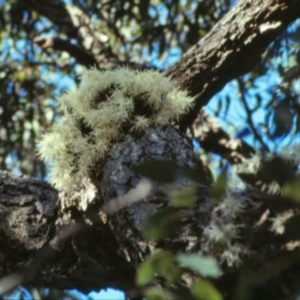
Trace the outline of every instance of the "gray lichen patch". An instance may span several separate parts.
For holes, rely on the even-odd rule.
[[[96,197],[96,190],[90,180],[90,173],[96,165],[100,166],[113,144],[124,136],[127,131],[139,133],[150,127],[164,126],[176,121],[191,108],[194,99],[189,97],[186,92],[181,91],[174,85],[172,81],[156,71],[139,72],[125,68],[120,68],[115,70],[99,71],[95,69],[87,70],[83,73],[79,86],[72,91],[63,95],[58,101],[58,107],[62,113],[62,117],[43,138],[39,145],[39,154],[42,159],[48,162],[51,168],[50,177],[50,183],[61,192],[61,203],[62,208],[75,205],[84,211],[92,200]]]

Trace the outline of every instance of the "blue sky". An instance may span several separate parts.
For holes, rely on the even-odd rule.
[[[238,89],[236,81],[232,81],[225,86],[222,91],[213,97],[207,107],[207,111],[213,115],[219,104],[219,101],[223,101],[227,94],[231,96],[231,103],[225,117],[226,108],[223,104],[221,111],[219,120],[225,130],[230,132],[232,130],[226,121],[229,119],[233,126],[243,129],[245,121],[245,113],[242,105],[238,97]],[[270,69],[265,75],[260,77],[257,81],[257,89],[251,89],[246,96],[250,106],[254,104],[253,100],[257,92],[263,99],[263,101],[268,101],[270,97],[268,91],[270,87],[278,85],[280,82],[280,78],[273,72]],[[46,67],[42,72],[42,76],[47,77],[48,82],[55,83],[57,88],[57,98],[62,90],[71,90],[75,85],[75,81],[71,78],[58,71],[51,77],[48,76]],[[178,61],[182,54],[180,49],[175,47],[168,54],[168,59],[163,62],[159,61],[157,53],[153,53],[149,60],[158,67],[164,69]],[[96,292],[91,292],[88,296],[93,299],[106,300],[117,300],[126,299],[123,292],[111,289],[107,289],[106,291]],[[265,119],[266,111],[261,107],[254,113],[253,117],[256,124],[264,123]],[[21,40],[16,43],[16,51],[12,55],[15,60],[20,60],[22,57],[19,52],[24,48],[25,42]],[[253,137],[251,133],[243,138],[250,144],[253,144]],[[73,292],[82,299],[87,298],[88,297],[75,291]],[[165,17],[166,11],[162,10],[161,13],[162,22]],[[82,68],[78,66],[78,74],[81,72]],[[0,59],[3,59],[4,52],[0,54]],[[0,4],[4,4],[5,0],[0,0]],[[9,47],[9,38],[5,42]],[[148,55],[146,49],[144,55]],[[273,145],[273,151],[276,146],[277,145]],[[36,26],[43,26],[41,23]],[[71,3],[71,1],[64,1],[66,2]],[[53,33],[49,32],[49,36]],[[300,90],[300,83],[299,85],[299,92]],[[258,130],[264,130],[262,128]]]

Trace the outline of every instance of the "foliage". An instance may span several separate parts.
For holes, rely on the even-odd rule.
[[[292,274],[294,280],[298,282],[300,274],[294,269],[298,269],[300,237],[298,229],[300,224],[299,205],[299,178],[293,181],[289,181],[283,188],[283,193],[291,198],[267,196],[255,202],[250,191],[242,194],[240,190],[230,191],[224,188],[224,172],[212,186],[213,191],[222,191],[222,200],[217,192],[218,201],[211,200],[214,205],[213,212],[208,224],[204,228],[201,239],[201,252],[175,254],[171,251],[159,250],[152,253],[140,266],[137,273],[137,283],[141,289],[141,293],[150,299],[154,297],[161,299],[176,299],[180,296],[184,299],[232,299],[252,299],[272,297],[276,297],[276,292],[272,291],[272,285],[276,282],[284,286],[284,274]],[[194,204],[195,187],[189,186],[172,194],[171,201],[172,207],[162,209],[148,216],[144,222],[144,236],[147,240],[161,244],[179,230],[178,223],[182,218],[176,208],[191,208]],[[217,279],[233,276],[224,273],[228,272],[228,268],[232,271],[237,269],[239,270],[237,283],[232,287],[231,296],[227,297],[228,287],[222,287]],[[263,262],[252,256],[262,247],[281,247],[281,252]],[[299,286],[294,286],[295,294],[300,294]],[[159,172],[159,166],[152,167],[152,172]],[[253,264],[260,264],[261,270],[254,268]],[[172,168],[170,173],[175,174]],[[214,192],[210,195],[214,197]]]
[[[1,78],[0,83],[2,99],[1,103],[1,146],[1,168],[19,171],[36,176],[45,176],[46,172],[44,164],[37,159],[33,150],[37,142],[56,117],[55,101],[63,92],[73,86],[82,70],[72,53],[62,49],[54,49],[45,43],[40,45],[37,41],[38,37],[58,38],[80,48],[80,42],[58,23],[51,22],[36,11],[31,11],[20,1],[4,1],[1,12],[1,60],[5,63],[1,64]],[[230,132],[234,132],[236,137],[245,139],[256,147],[264,150],[292,143],[299,130],[299,106],[298,102],[299,86],[297,67],[299,52],[299,30],[296,22],[281,38],[274,42],[266,52],[262,61],[250,74],[233,82],[220,94],[216,96],[209,109],[218,117]],[[231,7],[230,1],[212,1],[206,2],[184,1],[120,1],[74,1],[93,21],[97,29],[108,36],[113,51],[122,59],[129,58],[139,63],[143,62],[155,67],[165,68],[175,61],[192,45],[207,33],[212,27]],[[240,108],[240,116],[234,115],[236,105]],[[288,76],[293,69],[293,76]]]
[[[176,254],[166,250],[157,251],[147,258],[138,270],[137,282],[143,294],[150,298],[174,299],[181,294],[196,299],[223,299],[217,282],[223,268],[240,266],[242,258],[248,257],[250,249],[259,249],[263,239],[278,247],[280,241],[287,250],[299,247],[299,201],[300,197],[298,168],[300,159],[297,145],[300,128],[300,66],[300,28],[298,20],[266,50],[259,64],[248,74],[232,81],[220,93],[216,94],[206,109],[212,115],[222,124],[222,128],[232,139],[249,146],[257,154],[250,158],[245,156],[246,164],[230,171],[231,158],[225,153],[214,154],[215,149],[207,147],[198,151],[205,164],[209,165],[217,179],[211,193],[215,215],[203,233],[204,254]],[[225,0],[204,1],[116,0],[97,1],[93,0],[53,1],[52,8],[54,12],[50,18],[37,3],[36,10],[20,0],[1,1],[0,20],[1,30],[0,103],[0,167],[44,179],[49,173],[47,167],[37,156],[35,150],[37,144],[52,124],[61,118],[56,103],[66,90],[73,88],[86,67],[96,66],[103,68],[127,63],[141,69],[155,68],[163,70],[175,62],[212,28],[234,5],[233,1]],[[287,253],[264,264],[265,272],[254,274],[246,263],[241,270],[236,290],[236,299],[250,299],[257,287],[269,288],[276,280],[276,276],[290,269],[298,260],[300,254],[296,251]],[[149,240],[160,241],[174,231],[179,217],[176,209],[193,207],[195,188],[190,187],[172,195],[172,209],[167,208],[148,217],[145,223],[144,237]],[[245,234],[242,220],[248,220],[245,215],[249,202],[249,195],[239,193],[247,184],[259,188],[268,194],[262,200],[267,216],[261,215],[251,234],[246,232],[247,241],[240,239],[241,233]],[[90,20],[104,45],[95,55],[91,37],[78,34],[75,29],[77,10],[80,10],[81,20]],[[177,172],[186,174],[188,178],[196,179],[194,174],[167,161],[169,173],[160,172],[160,178],[155,171],[144,175],[161,182],[172,182]],[[233,191],[228,192],[227,187],[232,188],[232,173],[240,175],[240,180]],[[179,280],[187,274],[195,279],[190,287]],[[144,127],[145,120],[141,118],[135,121],[136,130]],[[135,167],[140,174],[149,167],[146,163]],[[256,214],[256,210],[253,205],[250,215]],[[285,200],[275,198],[282,193]],[[153,91],[158,86],[153,82]]]

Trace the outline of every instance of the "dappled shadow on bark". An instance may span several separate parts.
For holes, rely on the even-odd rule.
[[[223,218],[221,206],[212,205],[210,194],[210,178],[205,167],[194,152],[190,141],[172,126],[158,129],[148,128],[145,133],[128,135],[112,147],[104,165],[95,170],[92,177],[98,189],[99,196],[84,213],[72,207],[66,211],[60,211],[56,192],[49,186],[43,182],[28,178],[12,177],[4,172],[1,177],[2,194],[0,200],[1,225],[0,237],[1,277],[9,274],[13,277],[5,277],[0,283],[28,286],[49,287],[59,289],[78,289],[84,292],[110,287],[121,289],[135,295],[140,293],[135,284],[135,273],[141,262],[156,249],[163,249],[178,253],[198,253],[207,251],[207,236],[203,235],[203,231]],[[273,299],[281,299],[296,292],[299,275],[297,266],[298,252],[288,250],[288,244],[299,237],[295,229],[298,225],[297,204],[290,199],[264,194],[253,188],[242,191],[235,191],[236,205],[243,204],[241,213],[231,220],[239,229],[239,235],[232,240],[248,248],[250,253],[241,258],[244,263],[242,268],[222,262],[224,275],[214,282],[226,299],[240,299],[240,292],[249,291],[249,299],[269,296]],[[171,202],[172,195],[183,187],[191,185],[195,187],[195,201],[190,205],[178,207]],[[161,224],[164,235],[160,238],[150,241],[144,233],[148,225],[144,223],[153,212],[157,223]],[[132,202],[123,202],[128,194],[144,180],[150,183],[151,189],[146,194]],[[279,234],[281,229],[273,226],[275,217],[291,209],[293,213],[285,226],[288,235]],[[148,172],[149,162],[153,164],[154,173]],[[219,256],[218,252],[211,250],[209,254]],[[171,223],[163,222],[172,215]],[[278,282],[275,288],[269,290],[274,282]],[[188,170],[197,170],[196,175]],[[170,167],[171,173],[164,169]]]

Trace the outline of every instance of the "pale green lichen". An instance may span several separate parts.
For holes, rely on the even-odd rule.
[[[202,238],[202,250],[206,253],[212,254],[220,260],[220,262],[225,263],[230,267],[239,266],[243,257],[249,255],[250,251],[240,242],[240,237],[245,226],[241,220],[243,220],[242,216],[245,212],[249,199],[238,192],[234,193],[234,192],[227,191],[222,201],[215,207],[209,224],[204,228]]]
[[[104,160],[112,144],[122,138],[125,130],[139,133],[149,126],[164,126],[177,120],[190,109],[193,103],[193,98],[189,97],[186,92],[180,91],[171,80],[156,71],[139,72],[125,68],[121,68],[114,70],[100,71],[93,69],[84,71],[79,86],[72,91],[63,95],[58,101],[58,108],[62,112],[62,116],[58,123],[52,127],[39,144],[39,156],[50,164],[50,183],[61,192],[61,207],[75,205],[84,210],[90,202],[95,198],[96,192],[89,179],[90,173],[94,166]],[[84,193],[89,189],[89,197]]]

